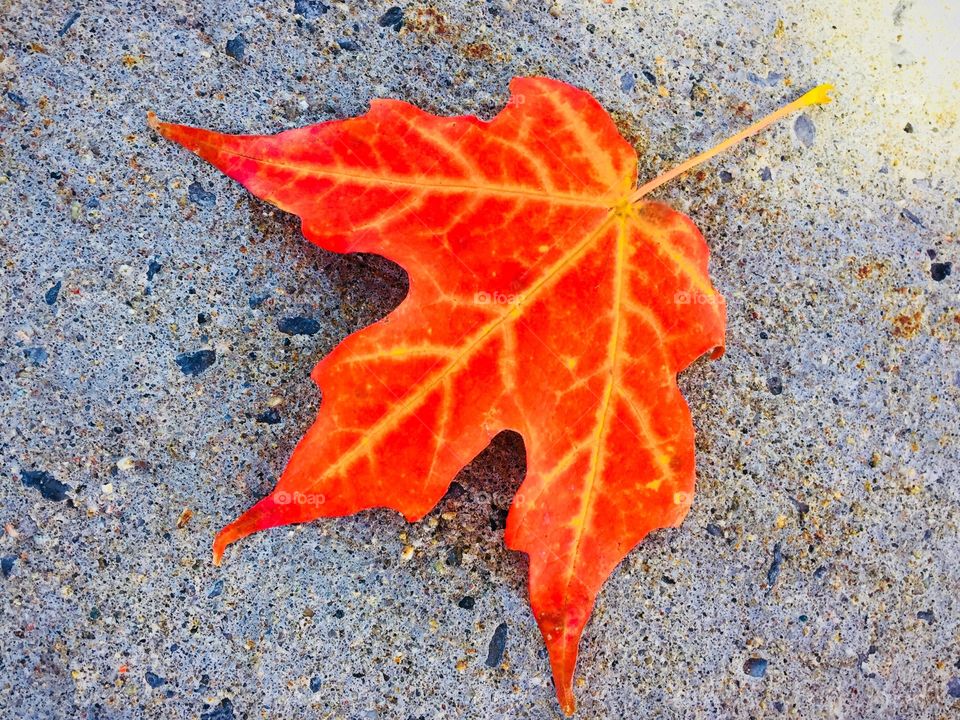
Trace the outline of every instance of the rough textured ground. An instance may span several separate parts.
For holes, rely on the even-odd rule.
[[[506,434],[465,471],[434,513],[414,527],[385,511],[261,534],[232,549],[222,570],[209,563],[213,532],[268,491],[320,401],[308,371],[341,337],[385,314],[406,292],[403,272],[373,257],[336,257],[304,244],[295,223],[145,127],[145,113],[232,131],[264,132],[361,113],[373,96],[401,97],[436,113],[496,113],[513,74],[549,74],[592,91],[641,150],[644,176],[684,158],[821,81],[838,84],[838,102],[786,123],[657,193],[698,221],[714,252],[713,278],[730,305],[729,347],[721,362],[698,364],[681,378],[698,426],[699,495],[684,527],[648,538],[606,585],[583,641],[578,677],[582,717],[949,718],[960,712],[960,299],[960,133],[953,71],[960,56],[941,2],[595,2],[410,2],[384,20],[387,3],[167,1],[0,2],[0,295],[4,341],[0,354],[0,525],[0,716],[7,718],[552,718],[558,715],[544,650],[525,598],[525,560],[502,546],[503,517],[523,471],[522,441]],[[198,375],[185,375],[177,356],[203,349],[216,351],[215,362]],[[290,336],[278,329],[291,316],[315,319],[319,333]],[[507,627],[502,663],[485,664],[499,625]]]

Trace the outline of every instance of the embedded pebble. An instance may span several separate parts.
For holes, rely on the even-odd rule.
[[[222,594],[224,586],[224,579],[217,579],[212,585],[210,589],[207,594],[207,598],[214,598],[218,597]]]
[[[475,606],[475,598],[469,595],[463,597],[458,603],[459,607],[466,610],[473,610]]]
[[[925,226],[923,221],[917,215],[907,208],[903,208],[901,211],[901,216],[919,227],[924,228]]]
[[[289,335],[313,335],[319,332],[321,328],[320,323],[316,320],[308,317],[296,316],[298,317],[288,317],[280,319],[277,326],[280,332]]]
[[[247,42],[245,38],[241,33],[226,42],[225,50],[226,54],[239,61],[243,60],[245,50]]]
[[[35,365],[43,365],[48,359],[48,353],[44,348],[40,347],[23,348],[23,354],[25,358]]]
[[[499,623],[489,644],[487,657],[485,663],[488,667],[495,668],[502,663],[505,651],[507,638],[507,625],[504,623]]]
[[[71,488],[67,485],[59,481],[51,474],[45,471],[39,470],[21,472],[21,481],[24,486],[37,490],[44,499],[60,502],[65,500],[67,496],[66,494]]]
[[[62,285],[62,281],[57,281],[53,286],[48,289],[44,295],[44,299],[47,305],[54,305],[58,298]]]
[[[205,190],[200,182],[196,181],[188,185],[188,196],[189,200],[202,209],[210,209],[214,207],[216,203],[216,196],[213,192]]]
[[[783,560],[782,549],[782,542],[777,542],[774,547],[772,560],[767,572],[767,577],[768,593],[776,583],[780,573]]]
[[[816,132],[814,123],[808,115],[804,113],[798,116],[794,122],[794,131],[797,137],[803,145],[809,148],[814,145]]]
[[[955,698],[960,698],[960,677],[952,677],[948,682],[947,689],[947,693],[950,697]]]
[[[390,7],[379,19],[378,24],[382,27],[390,27],[395,31],[399,32],[403,26],[404,18],[404,12],[402,8],[397,6]]]
[[[262,424],[273,425],[278,424],[283,420],[279,412],[276,408],[270,408],[256,415],[255,421]]]
[[[184,375],[191,376],[198,376],[214,364],[216,360],[216,353],[214,350],[204,349],[195,351],[182,353],[175,357],[175,361]]]
[[[156,274],[162,269],[162,264],[155,260],[149,260],[148,267],[146,275],[148,282],[152,281]]]
[[[223,698],[220,703],[211,709],[201,713],[200,720],[235,720],[234,707],[232,701],[227,698]]]
[[[294,5],[294,13],[302,16],[306,19],[316,19],[328,12],[329,6],[320,0],[295,0]]]
[[[937,262],[931,264],[930,274],[932,279],[938,282],[941,282],[951,275],[952,271],[952,262]]]
[[[744,662],[743,671],[745,674],[755,678],[763,678],[766,673],[768,665],[768,660],[756,657],[752,657]]]
[[[151,671],[146,671],[145,675],[145,679],[148,685],[152,688],[158,688],[166,684],[166,679],[162,677]]]

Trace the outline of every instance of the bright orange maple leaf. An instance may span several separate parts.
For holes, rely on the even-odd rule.
[[[227,545],[257,530],[379,507],[393,508],[414,522],[434,508],[457,473],[505,428],[518,431],[525,440],[527,473],[508,514],[505,543],[528,554],[530,603],[548,648],[560,705],[569,714],[575,709],[572,681],[580,637],[601,585],[627,553],[650,531],[679,524],[689,509],[694,493],[694,433],[689,411],[676,383],[676,374],[705,352],[722,353],[726,306],[708,278],[708,248],[692,220],[662,204],[642,199],[649,190],[798,107],[827,100],[823,86],[710,151],[637,190],[637,155],[590,94],[546,78],[514,79],[508,106],[489,123],[473,117],[435,117],[401,101],[374,100],[367,115],[264,136],[233,136],[149,120],[159,132],[203,157],[263,199],[302,218],[305,238],[331,251],[380,253],[409,273],[409,296],[384,319],[348,337],[314,368],[313,377],[324,393],[318,419],[301,440],[273,492],[220,532],[213,547],[218,564]]]

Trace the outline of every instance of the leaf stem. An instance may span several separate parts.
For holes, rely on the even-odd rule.
[[[829,103],[833,99],[827,94],[835,88],[829,84],[823,84],[811,90],[796,100],[784,106],[710,149],[691,158],[677,166],[642,185],[631,195],[630,202],[635,203],[641,200],[645,195],[678,176],[761,131],[773,123],[800,109],[813,105]]]

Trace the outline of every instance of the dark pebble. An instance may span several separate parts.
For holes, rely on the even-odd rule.
[[[730,183],[733,179],[733,175],[729,171],[723,170],[718,174],[722,183]]]
[[[785,704],[781,701],[776,701],[772,704],[776,710],[781,713],[784,712],[785,706]]]
[[[214,207],[216,203],[216,197],[215,193],[205,190],[201,184],[195,181],[188,186],[188,199],[202,209],[210,209]]]
[[[929,624],[934,624],[935,616],[932,610],[927,610],[925,611],[919,611],[915,614],[917,618],[923,620]]]
[[[594,34],[596,30],[596,26],[593,24],[587,24],[586,29],[589,33]]]
[[[356,52],[360,50],[360,46],[353,40],[344,38],[337,40],[338,46],[345,51],[352,52]]]
[[[816,132],[814,122],[805,114],[798,116],[794,123],[794,131],[797,137],[803,145],[809,148],[813,146]]]
[[[489,645],[488,654],[485,663],[488,667],[495,668],[499,666],[502,662],[506,646],[507,634],[507,626],[504,622],[497,626]]]
[[[445,560],[447,565],[453,567],[458,567],[462,565],[462,557],[463,553],[462,549],[458,547],[454,547],[449,550]]]
[[[278,323],[278,330],[282,333],[289,335],[313,335],[320,331],[321,326],[319,322],[311,318],[299,316],[297,317],[282,318]]]
[[[102,615],[101,611],[98,608],[94,607],[90,609],[88,615],[88,619],[95,622],[100,619]]]
[[[209,711],[201,713],[200,720],[235,720],[234,709],[233,705],[230,699],[224,697],[219,704]]]
[[[197,376],[214,364],[216,360],[216,353],[212,350],[200,350],[196,351],[182,353],[175,358],[175,362],[179,367],[182,373],[189,376]]]
[[[208,592],[207,597],[212,598],[218,597],[222,594],[224,586],[224,579],[218,579],[212,584],[211,588]]]
[[[248,304],[251,309],[256,309],[260,307],[265,301],[269,299],[270,295],[271,294],[267,293],[262,295],[257,295],[251,296],[248,300]]]
[[[157,688],[162,686],[166,684],[166,679],[158,675],[151,671],[146,671],[145,675],[145,679],[148,685],[152,688]]]
[[[0,572],[4,578],[10,577],[16,560],[15,556],[4,556],[0,561]]]
[[[774,376],[767,379],[767,386],[769,391],[774,395],[780,395],[783,391],[783,387],[781,379],[776,376]]]
[[[310,679],[309,683],[310,691],[316,693],[321,689],[322,683],[321,677],[314,676]]]
[[[152,281],[156,274],[162,269],[162,264],[154,260],[150,260],[147,271],[146,276],[148,282]]]
[[[66,493],[71,487],[58,481],[48,472],[40,470],[34,471],[25,471],[21,473],[21,480],[23,485],[29,488],[38,490],[44,499],[60,502],[66,500]]]
[[[905,133],[912,134],[914,131],[914,127],[913,129],[912,123],[908,122],[903,128]]]
[[[826,566],[820,566],[815,570],[813,574],[816,579],[821,579],[827,574],[828,570]]]
[[[245,38],[242,34],[238,34],[235,38],[227,41],[226,46],[226,54],[239,61],[243,60],[245,49],[247,42]]]
[[[48,360],[48,353],[44,348],[38,347],[30,347],[23,350],[24,357],[35,365],[40,365],[44,363]]]
[[[945,262],[941,263],[931,263],[931,278],[939,283],[952,274],[952,262]]]
[[[62,287],[62,281],[58,281],[45,292],[44,299],[47,305],[54,305],[58,299],[59,293]]]
[[[709,523],[706,527],[706,532],[712,536],[718,537],[722,536],[723,532],[720,526],[714,523]]]
[[[200,312],[197,316],[197,322],[200,326],[206,324],[210,322],[210,315],[204,312]]]
[[[919,226],[925,228],[923,221],[916,215],[908,209],[904,208],[901,212],[901,216],[906,219]]]
[[[76,21],[81,15],[80,11],[74,11],[67,19],[60,29],[57,33],[58,37],[63,37],[70,29]]]
[[[458,606],[462,609],[469,610],[473,610],[475,606],[475,598],[471,596],[465,596],[458,602]]]
[[[294,13],[302,16],[307,19],[314,19],[324,14],[329,10],[329,6],[324,3],[320,0],[295,0],[294,5]]]
[[[342,619],[345,615],[344,611],[342,609],[338,609],[333,612],[333,617],[337,619]]]
[[[768,591],[772,589],[776,582],[780,573],[783,559],[781,542],[777,542],[774,547],[773,554],[773,558],[767,572],[767,577]]]
[[[657,80],[655,75],[649,71],[643,69],[642,73],[647,80],[653,85],[656,86],[657,84]]]
[[[948,681],[947,690],[949,696],[955,698],[960,698],[960,677],[953,677]]]
[[[770,181],[772,178],[772,170],[768,167],[766,167],[761,170],[760,177],[762,181]]]
[[[636,76],[631,72],[624,72],[620,79],[620,86],[622,91],[629,93],[634,90],[636,82]]]
[[[761,658],[750,658],[743,664],[743,672],[748,675],[757,678],[764,678],[768,664],[768,660]]]
[[[28,105],[27,101],[21,96],[11,91],[6,91],[6,97],[19,107],[20,110],[25,110]]]
[[[270,425],[275,425],[281,423],[282,418],[279,412],[274,408],[270,408],[265,411],[257,415],[255,419],[255,422]]]
[[[380,17],[378,22],[381,27],[389,27],[398,32],[400,31],[403,25],[404,17],[403,9],[399,7],[395,6],[390,8]]]

